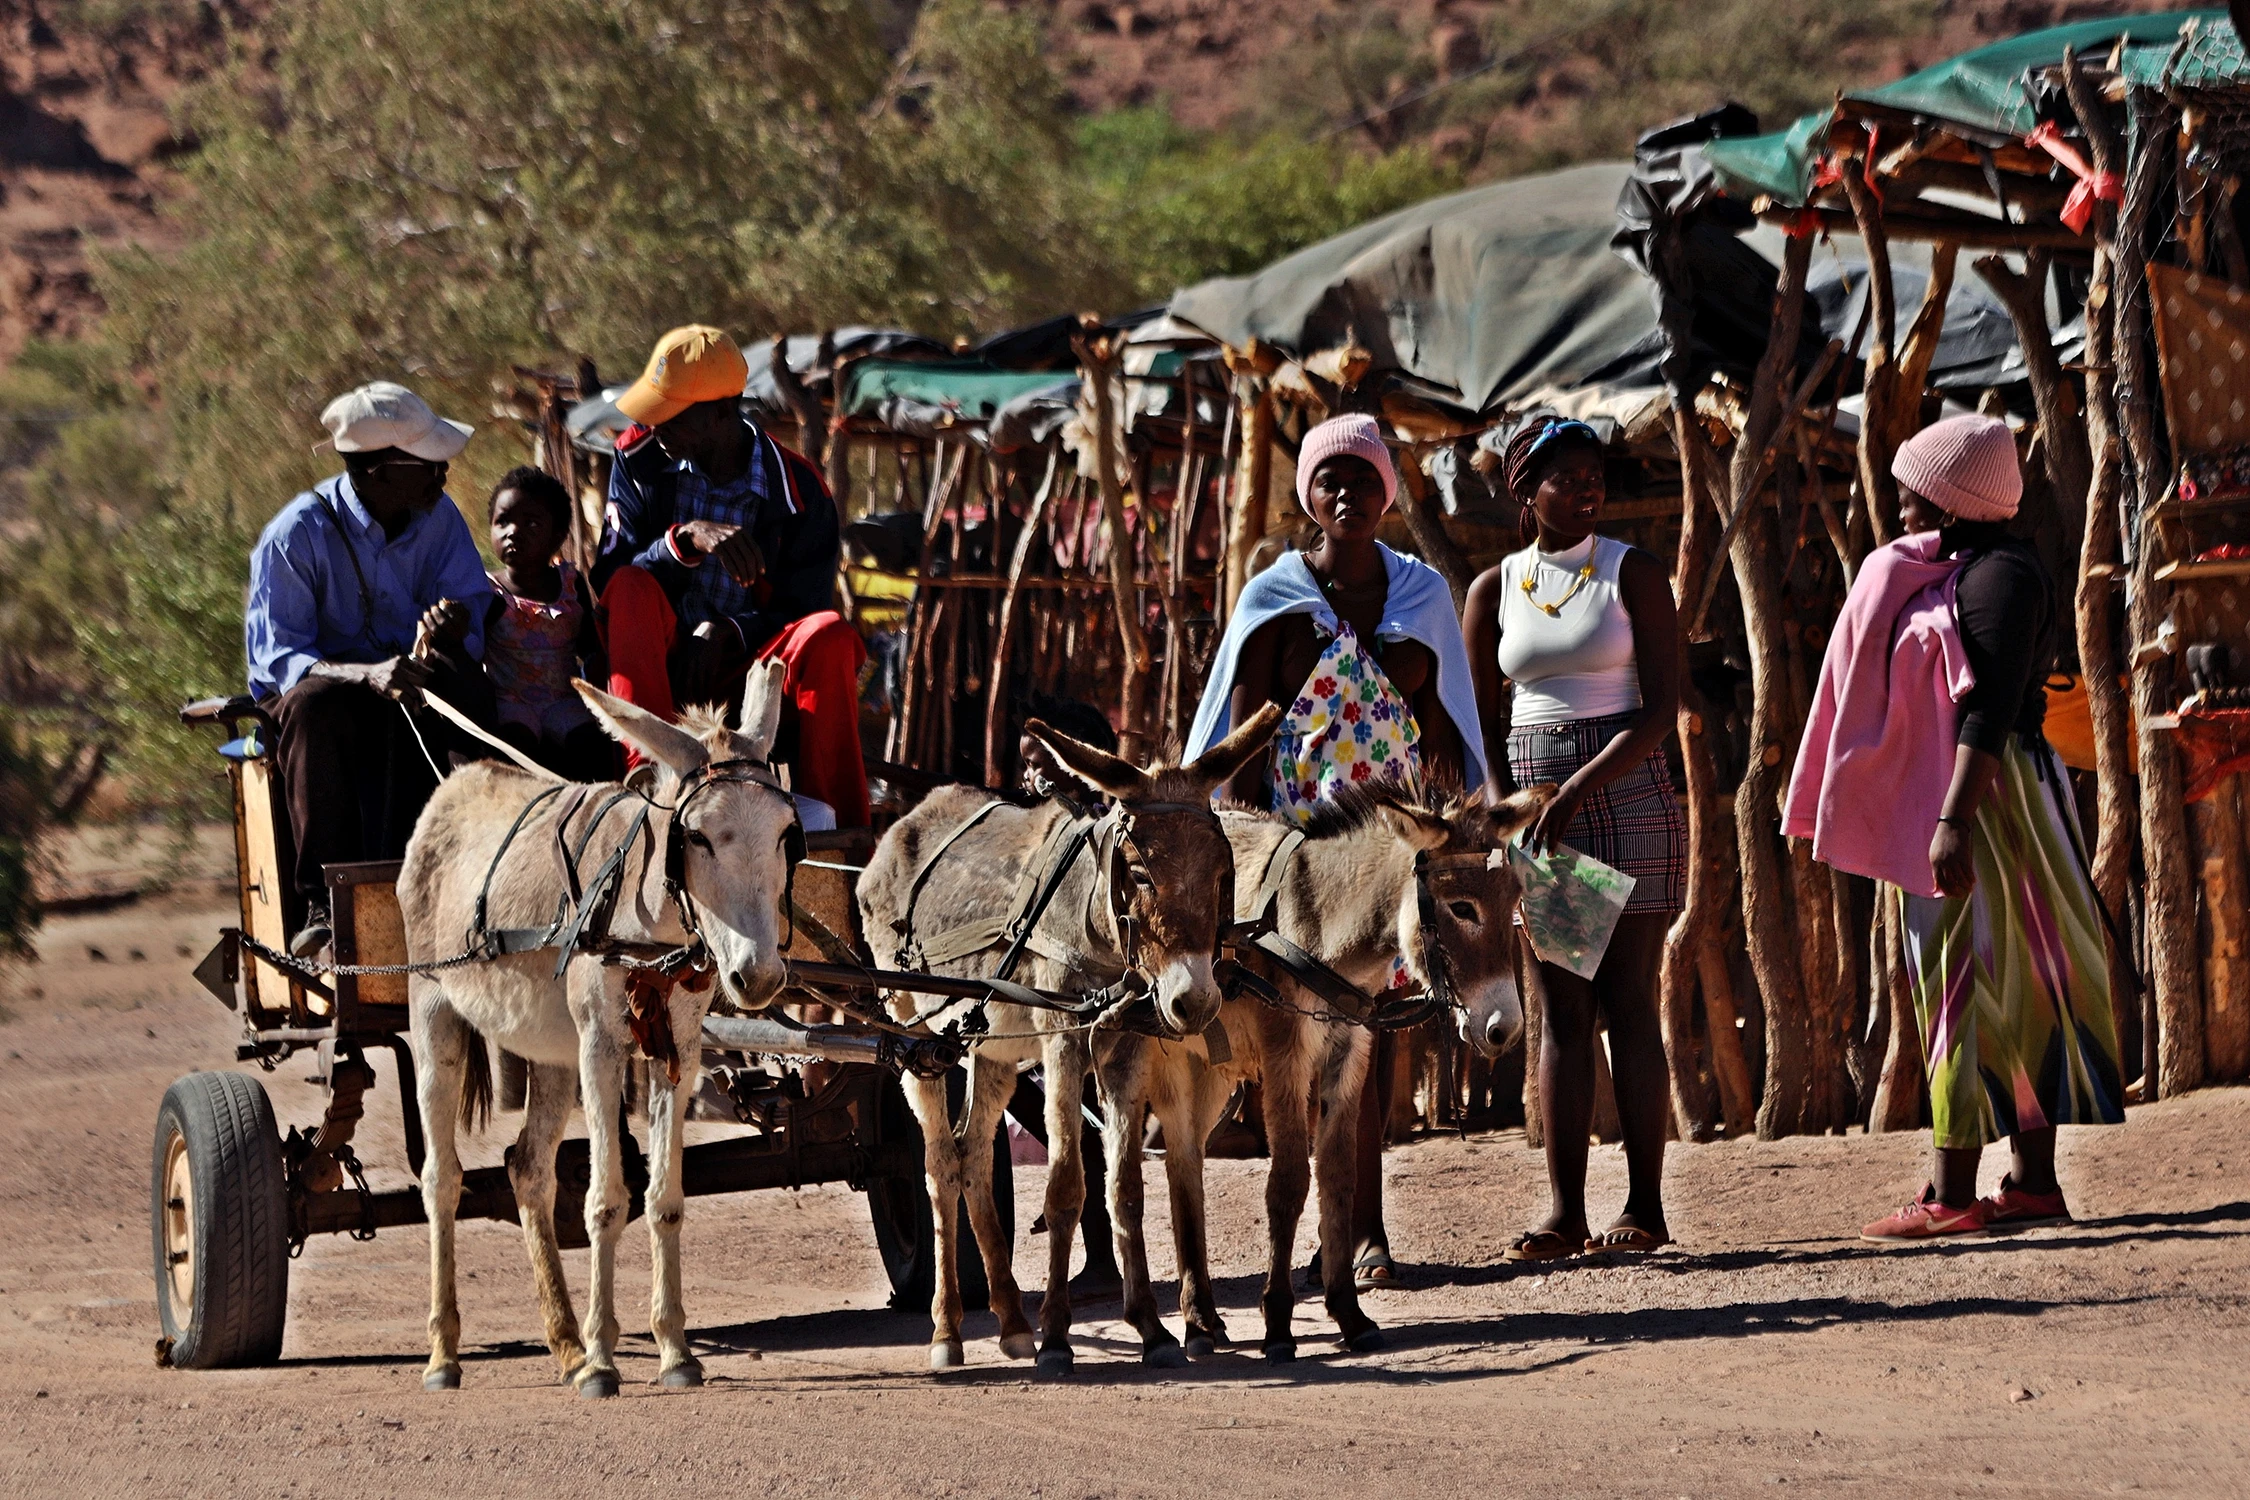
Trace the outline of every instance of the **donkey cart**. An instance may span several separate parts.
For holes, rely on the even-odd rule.
[[[373,1191],[352,1141],[378,1077],[370,1059],[387,1051],[400,1096],[405,1164],[418,1179],[425,1156],[408,1022],[405,935],[394,887],[399,861],[326,866],[334,932],[332,962],[313,966],[289,958],[286,944],[305,914],[286,871],[287,818],[277,795],[273,724],[249,697],[189,703],[183,722],[223,729],[235,824],[240,916],[195,970],[195,978],[244,1022],[235,1060],[269,1071],[305,1052],[328,1103],[317,1123],[280,1130],[265,1086],[247,1071],[192,1071],[171,1084],[158,1110],[152,1161],[152,1246],[163,1359],[190,1368],[269,1363],[280,1355],[290,1263],[311,1235],[345,1233],[358,1240],[426,1218],[420,1188]],[[684,1192],[698,1196],[841,1181],[864,1193],[895,1306],[927,1304],[935,1272],[921,1135],[893,1079],[900,1071],[959,1078],[960,1043],[948,1037],[904,1036],[854,996],[875,986],[982,997],[981,984],[867,970],[858,956],[851,880],[872,842],[862,830],[810,834],[789,897],[794,929],[831,962],[790,962],[790,999],[866,1020],[805,1024],[780,1013],[709,1017],[704,1030],[703,1115],[731,1116],[741,1131],[686,1148]],[[588,1244],[579,1204],[591,1176],[586,1140],[573,1137],[559,1150],[556,1230],[563,1246]],[[505,1166],[465,1172],[459,1216],[516,1222],[518,1209]],[[1004,1219],[1013,1220],[1005,1136],[995,1139],[995,1183]],[[640,1214],[646,1167],[625,1133],[631,1213]],[[972,1250],[962,1256],[961,1275],[983,1300],[981,1264]],[[782,1072],[759,1066],[760,1059],[786,1060]],[[503,1058],[501,1104],[510,1103]]]

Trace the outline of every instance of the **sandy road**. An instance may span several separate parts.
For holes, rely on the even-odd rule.
[[[1391,1224],[1408,1285],[1369,1299],[1391,1345],[1369,1358],[1335,1354],[1309,1301],[1300,1319],[1307,1359],[1279,1371],[1239,1348],[1183,1372],[1142,1371],[1114,1303],[1094,1307],[1074,1380],[1046,1386],[999,1357],[989,1316],[971,1317],[970,1368],[942,1379],[924,1373],[925,1315],[890,1312],[862,1201],[842,1187],[692,1202],[685,1235],[691,1333],[713,1382],[689,1394],[630,1383],[623,1400],[587,1405],[552,1382],[514,1228],[470,1223],[461,1233],[467,1388],[447,1397],[421,1393],[426,1243],[419,1229],[313,1242],[294,1268],[286,1359],[277,1369],[197,1375],[154,1368],[147,1216],[150,1134],[160,1093],[180,1071],[228,1064],[235,1022],[186,977],[219,920],[208,897],[51,922],[41,967],[10,980],[0,1038],[0,1490],[11,1495],[560,1495],[647,1484],[772,1494],[1291,1495],[1304,1493],[1734,1495],[1781,1486],[1819,1494],[2222,1495],[2250,1493],[2250,1091],[2218,1091],[2136,1110],[2122,1129],[2064,1134],[2061,1169],[2081,1226],[1897,1253],[1859,1243],[1852,1229],[1920,1184],[1920,1141],[1861,1137],[1675,1149],[1668,1187],[1683,1251],[1636,1265],[1519,1272],[1499,1251],[1541,1201],[1542,1164],[1515,1135],[1421,1142],[1390,1157]],[[1213,1164],[1214,1265],[1234,1332],[1255,1340],[1263,1164]],[[359,1138],[379,1185],[405,1180],[386,1062],[383,1094]],[[283,1122],[311,1123],[318,1110],[301,1061],[269,1079]],[[646,1238],[632,1231],[621,1258],[631,1328],[645,1291]],[[1595,1150],[1596,1211],[1622,1197],[1619,1153]],[[1161,1188],[1150,1193],[1157,1276],[1171,1272]],[[645,1334],[623,1350],[629,1383],[655,1373]],[[1044,1245],[1023,1235],[1018,1259],[1035,1287]],[[1035,1201],[1040,1172],[1019,1172],[1019,1203]],[[498,1160],[498,1131],[471,1158]]]

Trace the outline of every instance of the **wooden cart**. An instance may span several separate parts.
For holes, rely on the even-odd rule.
[[[335,974],[324,984],[262,959],[242,938],[281,952],[305,915],[286,868],[287,813],[278,797],[274,723],[250,698],[203,699],[182,709],[183,722],[220,728],[233,795],[239,882],[239,926],[225,928],[194,976],[244,1022],[235,1060],[267,1070],[307,1052],[329,1103],[318,1122],[281,1130],[264,1086],[251,1071],[193,1071],[170,1086],[158,1111],[152,1159],[152,1253],[165,1358],[192,1369],[272,1362],[282,1350],[290,1260],[311,1235],[344,1233],[358,1239],[425,1219],[419,1187],[372,1191],[353,1143],[380,1053],[390,1055],[401,1104],[404,1164],[419,1178],[423,1154],[404,976]],[[893,1079],[897,1067],[944,1068],[958,1057],[943,1040],[910,1043],[867,1027],[799,1024],[770,1017],[712,1017],[705,1034],[706,1096],[731,1108],[743,1132],[687,1147],[683,1180],[690,1196],[841,1181],[867,1194],[874,1236],[898,1306],[926,1305],[932,1291],[931,1228],[920,1133]],[[398,861],[327,865],[337,965],[402,964],[406,945],[394,887]],[[810,835],[794,898],[828,933],[856,933],[852,871],[871,850],[870,834],[860,830]],[[559,1150],[556,1228],[565,1247],[587,1244],[580,1209],[590,1178],[586,1141],[572,1137]],[[518,1211],[504,1166],[466,1172],[459,1214],[515,1222]],[[1004,1134],[994,1141],[996,1187],[1003,1218],[1012,1225],[1012,1178]],[[812,1073],[754,1068],[750,1058],[784,1056],[831,1061]],[[629,1132],[626,1171],[637,1216],[648,1174]],[[965,1294],[983,1300],[982,1266],[972,1248],[961,1257]]]

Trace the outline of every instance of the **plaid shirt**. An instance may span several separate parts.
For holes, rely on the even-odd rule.
[[[667,458],[646,428],[635,426],[621,436],[611,474],[604,540],[592,579],[598,593],[619,566],[636,565],[656,577],[674,604],[683,632],[707,621],[726,620],[737,628],[744,646],[754,651],[795,620],[830,607],[840,536],[835,509],[817,472],[802,458],[781,448],[753,425],[747,424],[753,440],[752,459],[743,476],[725,485],[715,485],[694,465]],[[672,527],[699,519],[734,525],[749,531],[765,559],[766,576],[746,589],[714,563],[685,563],[670,541]]]

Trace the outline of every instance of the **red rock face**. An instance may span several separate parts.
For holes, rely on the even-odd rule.
[[[149,21],[122,21],[96,31],[57,23],[38,0],[0,0],[0,363],[12,358],[27,338],[76,336],[101,309],[86,265],[88,245],[166,242],[158,205],[176,189],[177,174],[168,163],[180,148],[165,110],[184,85],[207,70],[224,51],[220,15],[241,23],[264,5],[151,6]]]

